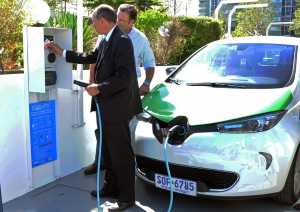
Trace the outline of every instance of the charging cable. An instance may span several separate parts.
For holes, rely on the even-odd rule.
[[[173,188],[172,179],[170,171],[168,158],[167,151],[167,147],[169,139],[169,134],[166,138],[166,139],[164,143],[164,149],[163,147],[164,151],[163,150],[164,154],[164,157],[167,171],[168,177],[170,181],[170,197],[169,204],[167,212],[171,212],[173,203]]]
[[[100,104],[98,100],[96,99],[95,99],[97,110],[97,115],[99,126],[99,147],[99,152],[97,160],[97,177],[96,184],[97,202],[97,208],[99,212],[100,210],[100,197],[99,193],[100,181],[100,176],[101,172],[100,168],[101,164],[101,159],[102,141],[102,121],[100,108]],[[79,80],[74,80],[73,83],[81,87],[86,87],[90,84]]]
[[[101,113],[99,104],[101,104],[96,100],[95,99],[96,103],[97,111],[97,115],[99,126],[99,150],[97,166],[97,179],[96,183],[97,201],[97,208],[99,212],[100,210],[100,197],[99,193],[100,181],[100,175],[101,171],[100,169],[101,163],[101,159],[102,141],[102,124]]]

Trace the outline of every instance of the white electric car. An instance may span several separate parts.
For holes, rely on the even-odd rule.
[[[169,159],[174,190],[179,193],[195,196],[205,195],[223,198],[270,196],[282,202],[292,204],[300,195],[300,155],[299,151],[300,131],[300,57],[298,53],[300,38],[284,37],[266,37],[262,36],[229,39],[213,42],[198,50],[169,75],[165,81],[157,86],[147,95],[143,99],[144,113],[138,116],[138,121],[135,131],[133,144],[136,157],[136,171],[139,178],[162,189],[169,189],[171,184],[166,171],[163,154],[163,143],[168,135],[169,129],[175,125],[182,125],[181,121],[177,122],[178,118],[184,117],[188,120],[184,125],[184,136],[178,139],[177,145],[168,145],[167,151]]]

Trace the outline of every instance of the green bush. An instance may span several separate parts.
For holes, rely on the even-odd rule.
[[[145,11],[143,11],[138,14],[138,19],[135,25],[140,31],[144,32],[148,39],[153,50],[156,59],[156,63],[159,64],[164,64],[164,57],[160,40],[161,40],[158,31],[159,27],[160,27],[170,20],[169,16],[168,18],[165,8],[161,8],[159,9],[149,9]]]
[[[144,11],[148,9],[150,9],[156,6],[157,7],[162,5],[162,1],[160,0],[84,0],[84,6],[88,8],[90,10],[92,10],[101,4],[107,4],[111,6],[116,9],[122,4],[128,3],[126,4],[132,4],[136,6],[139,11]]]
[[[158,10],[147,10],[139,15],[138,22],[136,23],[136,27],[145,33],[149,40],[154,51],[156,59],[156,63],[160,65],[179,64],[195,51],[210,42],[220,39],[224,31],[221,23],[210,17],[168,17],[166,13],[162,13]],[[157,30],[162,26],[167,30],[167,36],[161,36]]]
[[[135,25],[138,29],[145,33],[151,43],[152,43],[157,40],[158,32],[159,27],[160,27],[169,20],[169,16],[168,18],[166,11],[162,8],[163,9],[150,9],[143,12],[140,12],[138,16],[138,19]]]
[[[210,17],[172,17],[168,16],[164,8],[159,9],[151,9],[139,13],[137,23],[134,25],[145,34],[149,40],[155,55],[157,65],[162,65],[179,64],[195,51],[210,42],[220,39],[224,31],[221,23]],[[163,26],[166,29],[168,36],[161,36],[159,33],[159,28]]]
[[[179,64],[198,49],[203,46],[213,41],[220,39],[222,35],[223,31],[220,23],[214,19],[209,17],[178,17],[177,19],[181,24],[181,28],[186,29],[179,35],[182,37],[183,41],[180,46],[175,48],[171,50],[169,58],[167,62],[169,64]]]

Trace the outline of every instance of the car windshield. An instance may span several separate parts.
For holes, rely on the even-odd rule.
[[[291,45],[270,44],[256,43],[239,43],[235,44],[212,44],[202,49],[193,56],[174,73],[166,81],[178,84],[184,84],[192,86],[213,86],[248,87],[252,88],[265,87],[269,88],[274,87],[284,87],[289,81],[292,75],[295,46]]]

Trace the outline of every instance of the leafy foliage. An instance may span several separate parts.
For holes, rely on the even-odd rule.
[[[73,49],[76,49],[77,39],[77,16],[73,14],[69,13],[60,13],[55,16],[50,18],[48,22],[47,21],[46,26],[51,27],[57,27],[68,28],[72,29],[72,39],[73,43],[72,45]],[[97,35],[94,29],[89,24],[87,19],[84,19],[83,26],[83,50],[86,51],[91,51],[93,48],[95,44],[95,40],[97,36]]]
[[[0,29],[1,27],[0,34],[0,50],[3,48],[2,54],[0,54],[0,60],[4,65],[4,69],[8,70],[17,68],[21,65],[22,61],[22,34],[23,14],[19,0],[0,0]]]
[[[295,35],[298,36],[300,35],[300,0],[296,0],[296,8],[295,12],[294,16],[295,15],[293,20],[294,24],[289,28],[292,30],[294,30]]]
[[[268,2],[270,6],[266,8],[258,8],[244,9],[237,13],[236,19],[237,25],[234,32],[233,31],[233,36],[239,36],[237,37],[243,36],[264,35],[265,35],[267,26],[272,20],[273,13],[272,11],[273,7],[272,6],[272,2]]]
[[[148,9],[152,9],[153,6],[161,6],[162,4],[160,0],[84,0],[84,6],[92,10],[101,4],[107,4],[111,6],[116,9],[120,6],[119,5],[126,3],[135,5],[138,9],[139,10],[144,11]]]
[[[145,33],[150,41],[152,41],[158,35],[158,31],[159,27],[160,27],[170,19],[167,15],[166,13],[167,12],[162,9],[156,10],[158,9],[150,9],[139,13],[138,18],[138,19],[135,25],[137,28]]]
[[[161,7],[162,5],[162,4],[161,0],[134,0],[134,3],[133,4],[139,9],[137,10],[144,11],[148,9],[153,9],[155,7]]]
[[[152,47],[155,55],[157,64],[163,65],[172,64],[179,64],[195,51],[208,43],[221,38],[223,31],[222,24],[214,19],[207,17],[169,17],[165,14],[157,10],[147,10],[140,14],[136,26],[139,29],[144,32],[150,41]],[[165,36],[162,36],[158,33],[159,29],[166,31]]]
[[[179,18],[180,22],[188,29],[188,33],[181,35],[183,36],[185,40],[182,51],[176,54],[170,58],[171,60],[170,62],[180,61],[181,62],[198,49],[203,46],[213,41],[220,39],[223,32],[223,30],[221,26],[221,23],[212,18],[208,17],[195,17],[195,18],[183,16]]]

